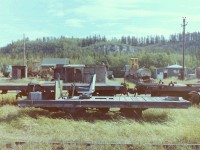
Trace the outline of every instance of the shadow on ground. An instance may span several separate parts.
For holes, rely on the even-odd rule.
[[[150,112],[151,113],[145,112],[142,117],[135,116],[131,114],[131,115],[124,114],[122,113],[118,110],[110,111],[106,113],[98,112],[100,111],[88,110],[83,112],[83,111],[75,113],[72,113],[64,111],[57,109],[58,110],[53,109],[45,110],[47,109],[37,108],[21,108],[19,109],[18,109],[17,113],[8,113],[6,116],[0,117],[0,121],[8,123],[12,121],[12,120],[16,120],[18,118],[26,117],[30,117],[36,119],[40,117],[45,117],[55,119],[60,119],[58,118],[64,119],[77,120],[84,120],[89,122],[93,122],[99,120],[104,120],[113,121],[127,119],[131,119],[140,122],[158,123],[162,123],[168,121],[168,116],[167,112],[162,111],[162,112],[159,113],[159,112],[154,113]]]

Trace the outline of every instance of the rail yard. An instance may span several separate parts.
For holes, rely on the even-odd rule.
[[[147,93],[146,90],[141,90],[138,87],[137,90],[129,88],[128,89],[126,85],[120,84],[96,83],[96,74],[92,75],[89,83],[63,83],[63,80],[58,79],[54,81],[43,82],[42,84],[31,82],[27,84],[15,83],[0,83],[0,90],[2,90],[2,94],[5,94],[9,91],[19,91],[16,95],[18,106],[23,107],[30,107],[53,108],[59,109],[74,115],[75,114],[77,115],[82,114],[88,109],[94,109],[101,112],[106,113],[112,108],[119,108],[122,113],[129,115],[131,114],[136,116],[142,117],[142,112],[147,109],[152,108],[187,108],[191,106],[191,102],[183,99],[184,95],[169,95],[165,89],[165,96],[152,94],[155,90],[155,88],[150,88],[145,86],[145,88],[151,90],[151,92]],[[90,91],[85,97],[84,92],[79,92],[79,88],[88,89],[92,87],[93,85],[93,91]],[[150,96],[146,95],[138,96],[129,96],[128,94],[129,92],[134,94],[136,93],[141,94],[151,94]]]
[[[62,131],[59,136],[54,131],[49,131],[46,123],[38,124],[43,127],[42,131],[48,132],[49,138],[45,143],[51,148],[62,148],[73,147],[74,144],[83,148],[89,148],[93,146],[98,147],[107,147],[111,148],[116,147],[128,148],[133,147],[138,147],[138,144],[134,144],[133,138],[138,135],[136,132],[140,132],[144,137],[149,132],[160,132],[155,135],[155,138],[168,131],[172,135],[172,130],[185,129],[192,125],[192,121],[188,116],[192,111],[192,115],[196,118],[198,107],[192,106],[193,101],[192,98],[195,99],[191,94],[198,94],[199,90],[199,84],[179,84],[172,82],[165,84],[162,81],[158,82],[150,82],[142,81],[138,82],[132,87],[127,85],[131,81],[122,83],[118,82],[108,82],[104,78],[106,74],[99,76],[95,69],[89,69],[84,72],[84,67],[81,69],[74,65],[67,65],[63,67],[59,66],[54,75],[54,80],[48,81],[35,78],[27,79],[26,81],[7,78],[0,83],[0,88],[3,97],[11,93],[16,93],[16,104],[18,105],[13,107],[8,105],[2,106],[1,109],[6,109],[9,113],[8,117],[0,115],[0,119],[12,117],[15,121],[20,119],[22,116],[26,116],[26,120],[32,120],[35,116],[39,122],[47,115],[52,118],[52,122],[58,121],[56,125],[51,124],[51,130]],[[33,130],[40,130],[36,125],[34,120],[32,124],[27,126],[29,129],[25,132],[30,135],[30,140],[23,138],[11,140],[10,138],[3,138],[5,143],[7,143],[6,148],[14,148],[19,146],[23,147],[27,145],[31,146],[41,144],[35,137]],[[165,137],[160,143],[152,138],[145,142],[152,148],[170,148],[189,147],[187,148],[199,147],[199,144],[182,140],[185,143],[191,144],[178,144],[178,139],[172,139],[173,143],[166,142],[169,137]],[[115,142],[106,138],[115,134],[118,139],[121,137],[121,128],[126,132],[126,138],[121,138],[121,140],[114,139]],[[106,124],[112,127],[115,131],[119,131],[119,135],[116,133],[111,133]],[[71,127],[61,122],[62,118],[66,122],[74,122]],[[84,139],[79,133],[75,133],[76,130],[80,131],[81,127],[84,132]],[[95,133],[83,125],[86,124],[91,128],[94,124]],[[176,137],[181,138],[182,136],[177,134],[185,134],[177,130]],[[181,120],[183,114],[186,117],[187,123]],[[138,127],[133,132],[128,130],[134,128],[134,126]],[[144,128],[145,133],[141,131],[141,123]],[[39,140],[48,134],[46,133],[42,134]],[[73,134],[73,139],[65,136]],[[13,117],[12,110],[14,108],[16,113]],[[93,145],[91,141],[98,141],[98,143]],[[187,131],[198,130],[194,127]],[[76,73],[82,73],[81,78]],[[184,128],[178,127],[181,123]],[[99,119],[102,124],[98,126]],[[119,128],[113,123],[117,122]],[[174,120],[179,123],[174,125]],[[190,138],[191,141],[195,141],[194,138]],[[83,142],[75,142],[80,140],[81,138]],[[165,129],[160,130],[159,126]],[[100,135],[104,139],[99,139]],[[128,126],[127,130],[124,126]],[[66,142],[58,142],[64,140]],[[147,148],[143,144],[142,147]],[[102,131],[107,133],[102,134]],[[86,121],[81,122],[82,119]],[[59,137],[54,139],[52,137]],[[78,69],[82,71],[77,71]]]

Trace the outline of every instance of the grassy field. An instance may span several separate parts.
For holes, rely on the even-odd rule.
[[[149,109],[145,110],[141,119],[137,120],[123,116],[117,111],[115,109],[106,114],[96,113],[89,111],[84,117],[73,117],[61,111],[55,112],[50,112],[46,110],[38,108],[20,108],[14,105],[15,103],[15,97],[14,93],[9,95],[0,95],[0,148],[3,149],[165,149],[162,147],[155,147],[151,145],[168,144],[200,144],[200,106],[193,106],[188,109]],[[87,145],[65,144],[68,142],[78,142],[82,143],[86,142],[99,144],[97,145]],[[189,147],[181,146],[176,149],[190,149]],[[15,141],[27,142],[22,144],[16,144]],[[133,144],[135,145],[127,147],[128,146],[122,144]],[[51,143],[58,142],[62,144],[51,144]],[[115,143],[118,145],[113,145],[109,143]],[[195,80],[194,83],[199,82]]]
[[[136,120],[130,118],[126,118],[115,112],[109,112],[108,114],[92,113],[88,112],[86,116],[79,118],[74,118],[62,112],[49,112],[49,111],[37,108],[19,108],[16,106],[4,105],[0,107],[0,145],[4,146],[6,147],[5,143],[14,143],[16,141],[24,141],[29,143],[18,146],[14,144],[11,147],[20,147],[22,148],[27,146],[31,149],[35,149],[35,146],[39,147],[42,149],[47,147],[43,145],[51,146],[50,142],[59,142],[63,143],[68,142],[82,142],[105,143],[129,143],[137,145],[146,149],[150,148],[152,144],[197,144],[200,140],[200,111],[199,107],[192,107],[188,109],[151,109],[144,111],[143,118]],[[109,149],[109,145],[96,145],[97,150],[101,147],[107,149],[105,146]],[[66,148],[70,146],[66,144],[61,145]],[[116,149],[124,147],[117,145]],[[77,145],[70,145],[73,147]]]

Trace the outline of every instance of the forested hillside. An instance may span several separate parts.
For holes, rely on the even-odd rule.
[[[70,58],[71,63],[97,64],[103,61],[107,62],[110,67],[122,67],[127,64],[130,57],[139,57],[139,65],[142,67],[147,67],[152,69],[156,67],[161,67],[177,63],[178,64],[182,65],[182,34],[175,34],[166,39],[164,36],[150,36],[138,38],[129,36],[124,36],[120,38],[113,38],[108,40],[105,36],[96,35],[83,38],[73,38],[62,37],[58,38],[52,37],[45,37],[34,40],[25,39],[26,55],[28,65],[34,60],[40,61],[46,57],[51,57]],[[192,33],[186,33],[185,54],[185,65],[191,70],[192,70],[200,65],[200,32],[196,32]],[[19,40],[9,44],[5,47],[2,47],[0,51],[1,67],[9,64],[14,65],[23,65],[23,60],[24,40]]]

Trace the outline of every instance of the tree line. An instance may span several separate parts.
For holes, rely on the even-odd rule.
[[[155,44],[162,43],[160,44],[172,43],[176,43],[181,42],[183,41],[183,37],[182,33],[177,33],[179,34],[173,34],[169,36],[169,39],[165,38],[162,34],[161,36],[157,35],[153,36],[141,37],[138,38],[134,36],[122,36],[120,40],[121,43],[130,45],[135,46],[139,46],[137,45],[141,46]],[[200,41],[200,32],[196,32],[190,33],[189,32],[185,34],[185,41],[187,42],[196,41]]]
[[[182,42],[183,41],[183,37],[182,33],[178,33],[176,34],[171,34],[168,39],[162,35],[148,36],[144,37],[126,36],[122,36],[121,38],[117,38],[115,37],[110,40],[112,41],[116,41],[119,43],[125,44],[133,46],[143,46],[155,44],[159,44],[174,43]],[[96,43],[102,42],[106,42],[107,40],[108,39],[104,36],[102,37],[99,35],[95,35],[93,36],[87,36],[87,37],[82,39],[80,44],[82,47],[89,46]],[[189,33],[189,32],[185,34],[185,41],[187,42],[196,41],[200,41],[200,32],[195,32]]]
[[[72,63],[94,64],[98,64],[104,61],[108,63],[110,67],[118,67],[122,68],[126,64],[128,64],[129,59],[132,57],[138,57],[140,66],[143,67],[153,68],[156,67],[164,67],[176,63],[182,65],[182,34],[172,34],[168,39],[163,36],[150,36],[139,38],[132,36],[123,36],[120,38],[116,38],[108,39],[104,36],[97,35],[91,36],[84,38],[70,38],[62,36],[58,38],[52,37],[45,37],[39,38],[35,40],[31,40],[28,38],[25,39],[26,51],[26,58],[28,63],[31,64],[31,61],[35,60],[42,61],[43,58],[50,57],[69,58]],[[186,52],[185,56],[186,66],[192,70],[196,67],[200,66],[200,32],[194,32],[192,33],[186,33]],[[0,48],[0,67],[10,64],[13,65],[18,65],[23,64],[23,40],[19,40],[11,43],[4,47]],[[133,46],[136,50],[132,53],[128,52],[124,52],[112,51],[108,53],[104,53],[103,49],[96,51],[94,46],[99,46],[102,47],[101,45],[121,45],[123,48],[123,45],[128,45]]]

